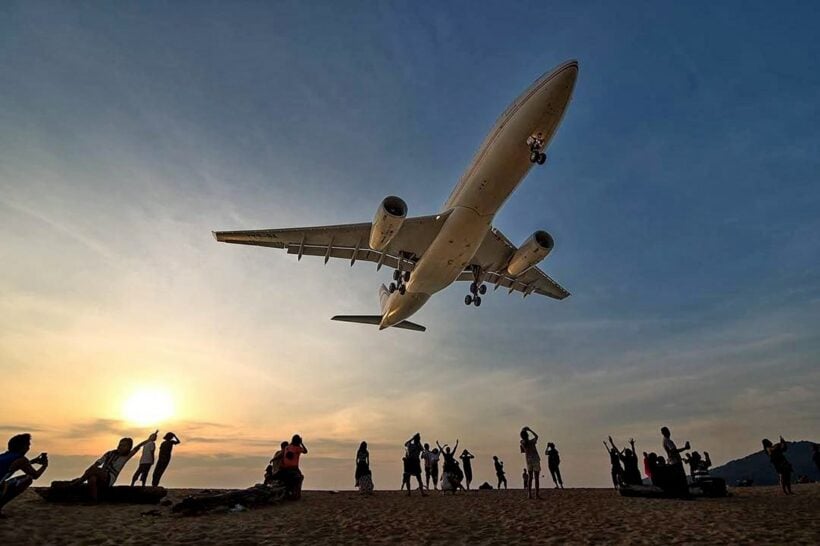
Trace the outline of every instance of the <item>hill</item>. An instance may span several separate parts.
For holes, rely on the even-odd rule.
[[[719,467],[714,468],[710,471],[711,475],[725,479],[728,485],[732,486],[742,479],[752,479],[755,485],[774,485],[778,484],[778,478],[767,456],[763,451],[761,446],[761,450],[740,459],[731,461]],[[786,456],[793,466],[794,472],[794,479],[801,475],[805,475],[814,480],[820,480],[820,474],[811,460],[813,442],[807,441],[789,442]]]

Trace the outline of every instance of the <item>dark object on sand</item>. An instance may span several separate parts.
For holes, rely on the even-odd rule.
[[[477,488],[480,490],[493,490],[493,486],[488,483],[486,481]]]
[[[619,495],[627,497],[670,498],[691,498],[708,497],[712,498],[729,496],[725,481],[719,478],[703,478],[688,485],[688,495],[681,495],[675,490],[666,490],[656,486],[650,485],[621,485],[618,489]]]
[[[194,515],[215,510],[221,510],[226,511],[238,505],[248,508],[269,505],[286,498],[287,489],[275,481],[273,486],[258,484],[248,489],[224,492],[200,494],[195,496],[188,496],[172,507],[172,512],[187,515]]]
[[[143,487],[116,486],[104,488],[100,490],[98,502],[105,503],[150,504],[158,504],[167,494],[167,490],[162,487]],[[93,502],[87,484],[74,484],[69,481],[53,481],[50,487],[35,488],[36,492],[47,502],[63,503],[88,503]]]

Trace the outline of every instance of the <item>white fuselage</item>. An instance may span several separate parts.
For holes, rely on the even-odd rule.
[[[554,135],[571,97],[578,71],[577,61],[570,61],[540,78],[512,103],[498,120],[442,209],[450,212],[439,234],[417,262],[403,296],[397,291],[391,294],[384,307],[380,328],[392,326],[406,319],[420,309],[432,295],[454,282],[467,267],[490,229],[494,216],[532,167],[527,139],[531,136],[541,133],[545,148]]]

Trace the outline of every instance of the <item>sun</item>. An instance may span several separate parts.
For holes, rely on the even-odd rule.
[[[128,422],[142,426],[159,424],[174,416],[174,404],[171,395],[166,391],[159,389],[147,388],[143,388],[133,392],[123,405],[122,410],[123,416]]]

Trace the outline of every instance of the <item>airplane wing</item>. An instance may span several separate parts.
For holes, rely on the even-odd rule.
[[[230,231],[212,232],[217,241],[284,249],[290,254],[296,254],[300,260],[303,255],[324,257],[325,264],[332,258],[349,260],[351,265],[358,261],[367,261],[376,263],[379,268],[383,265],[404,271],[412,271],[417,260],[426,250],[439,232],[450,212],[436,215],[407,218],[394,238],[383,252],[370,249],[368,243],[370,235],[371,223],[348,224],[327,226],[243,231]]]
[[[495,289],[502,287],[507,288],[510,292],[521,292],[525,297],[533,293],[546,296],[560,300],[567,297],[571,294],[537,267],[532,267],[516,278],[509,276],[506,271],[507,263],[518,248],[496,228],[491,228],[475,255],[470,265],[482,267],[484,281],[495,285]],[[474,277],[471,269],[467,269],[458,277],[458,281],[473,281]]]

